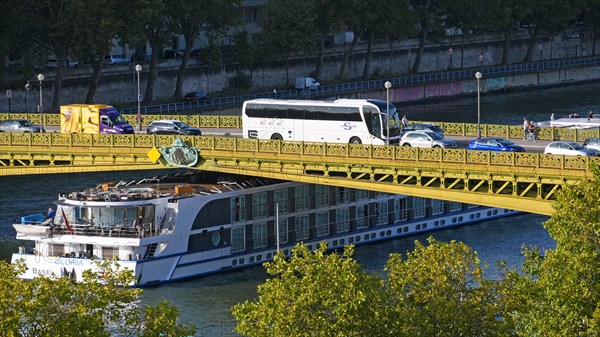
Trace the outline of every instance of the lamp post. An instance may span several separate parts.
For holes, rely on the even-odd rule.
[[[390,138],[389,131],[389,127],[390,109],[390,105],[389,90],[392,86],[391,81],[387,81],[383,84],[386,89],[386,101],[387,105],[386,116],[386,131],[387,129],[386,136],[386,145],[389,145]]]
[[[482,72],[476,72],[475,76],[477,80],[477,138],[480,139],[481,137],[480,118],[480,80],[482,76]]]
[[[37,75],[37,79],[39,80],[39,86],[40,100],[39,104],[38,109],[40,113],[40,122],[41,126],[40,129],[40,133],[43,132],[44,128],[43,113],[43,88],[42,90],[43,85],[44,75],[40,73],[40,74]]]
[[[26,89],[25,98],[25,109],[27,112],[28,108],[27,100],[28,92],[31,90],[32,86],[30,82],[28,80],[27,83],[25,85],[25,91]]]
[[[138,64],[135,65],[135,71],[137,72],[138,96],[138,100],[137,98],[138,104],[138,114],[140,114],[141,113],[140,104],[141,99],[140,94],[140,71],[142,71],[142,66]]]

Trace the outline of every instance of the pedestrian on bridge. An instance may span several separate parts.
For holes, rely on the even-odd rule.
[[[529,131],[529,122],[527,118],[525,116],[523,124],[523,129],[524,135],[523,139],[526,140],[528,139]]]
[[[408,125],[408,116],[405,114],[404,114],[401,120],[402,128],[403,128]]]
[[[137,115],[136,115],[138,126],[138,131],[141,131],[142,129],[143,116],[142,116],[141,112],[138,111]]]

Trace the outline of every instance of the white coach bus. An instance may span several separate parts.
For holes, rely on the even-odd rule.
[[[242,112],[243,134],[244,138],[252,138],[294,141],[364,144],[375,145],[398,145],[400,137],[400,118],[394,105],[389,103],[389,113],[387,109],[388,105],[386,101],[370,99],[341,99],[330,101],[257,99],[244,102]]]

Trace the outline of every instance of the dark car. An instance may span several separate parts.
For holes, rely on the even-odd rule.
[[[147,128],[147,134],[164,134],[187,135],[201,135],[201,130],[198,128],[192,127],[187,124],[177,120],[160,120],[151,122]]]
[[[433,124],[425,123],[417,123],[413,124],[410,124],[402,128],[402,133],[405,133],[411,131],[431,131],[437,133],[442,136],[444,135],[441,127],[437,125]]]
[[[27,120],[5,120],[0,122],[0,132],[8,132],[29,133],[39,133],[41,129],[39,126],[33,124]]]
[[[508,140],[501,138],[482,138],[470,141],[466,149],[472,150],[493,151],[520,152],[525,152],[525,150],[522,146],[515,144]]]
[[[192,92],[188,93],[184,96],[184,100],[187,101],[196,101],[210,99],[211,97],[207,94],[204,92],[198,91],[200,92]]]

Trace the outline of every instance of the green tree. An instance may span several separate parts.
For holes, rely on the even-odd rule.
[[[600,34],[600,0],[587,0],[587,4],[586,9],[582,12],[581,17],[584,21],[584,26],[592,31],[592,55],[595,56],[597,55],[596,50],[596,41]]]
[[[579,185],[569,186],[559,193],[554,207],[555,212],[550,220],[545,223],[545,227],[556,242],[556,248],[542,252],[536,248],[525,249],[526,261],[523,268],[524,276],[514,271],[509,271],[506,280],[506,290],[510,299],[510,313],[517,322],[517,331],[520,335],[531,336],[600,336],[600,252],[598,248],[600,244],[600,206],[598,202],[600,195],[600,169],[596,166],[593,170],[594,175],[592,179]]]
[[[265,17],[260,23],[262,30],[260,37],[260,49],[269,51],[265,54],[271,55],[271,58],[284,58],[286,61],[286,83],[290,84],[289,73],[289,61],[291,56],[302,51],[309,51],[314,49],[314,42],[315,32],[313,20],[314,14],[313,2],[309,1],[279,0],[269,0],[265,8]]]
[[[142,307],[138,305],[141,289],[120,286],[124,284],[132,284],[134,277],[131,272],[121,270],[118,264],[109,261],[98,265],[98,272],[84,271],[84,283],[75,283],[65,277],[54,280],[44,277],[39,277],[27,282],[16,277],[24,270],[22,265],[11,265],[1,260],[0,265],[0,335],[8,337],[93,336],[111,336],[117,333],[125,335],[145,337],[166,336],[182,336],[194,334],[195,327],[177,324],[178,310],[164,302],[156,306]]]
[[[506,321],[497,319],[499,312],[496,306],[501,300],[496,296],[495,283],[483,278],[483,271],[476,253],[464,244],[453,241],[449,243],[438,242],[430,237],[426,246],[416,241],[414,251],[409,253],[405,261],[400,254],[392,254],[386,265],[389,285],[388,290],[389,307],[387,311],[389,315],[387,319],[390,325],[390,335],[409,336],[499,336],[508,335]]]
[[[73,33],[77,28],[74,23],[79,19],[78,14],[81,12],[77,9],[83,6],[83,1],[77,1],[69,2],[62,0],[49,0],[47,1],[32,1],[30,4],[31,8],[36,14],[36,19],[33,29],[37,34],[30,35],[34,44],[47,53],[46,58],[50,53],[56,56],[58,63],[56,74],[53,85],[53,98],[51,108],[45,110],[58,111],[60,106],[65,62],[68,55],[72,53],[77,42]]]
[[[410,0],[411,6],[415,12],[420,30],[419,35],[419,45],[416,57],[411,71],[415,74],[419,72],[426,42],[432,38],[434,39],[438,39],[442,33],[442,27],[444,14],[444,0]]]
[[[350,336],[381,336],[383,322],[381,321],[382,281],[379,277],[368,275],[352,257],[353,247],[347,246],[342,255],[334,254],[326,254],[326,244],[321,244],[317,250],[310,252],[307,246],[299,244],[293,249],[291,258],[287,260],[281,252],[276,255],[273,262],[266,264],[267,272],[273,277],[258,287],[259,298],[255,302],[248,301],[234,306],[232,310],[238,322],[235,331],[248,336]]]
[[[567,28],[569,21],[577,17],[585,7],[585,0],[532,0],[532,9],[524,18],[536,26],[533,29],[526,54],[524,58],[523,62],[532,62],[534,53],[535,45],[539,38],[541,29],[545,29],[552,34],[556,34]]]
[[[338,0],[312,0],[313,8],[313,12],[309,14],[312,19],[311,26],[309,27],[315,27],[316,31],[317,47],[317,62],[314,77],[320,80],[324,68],[325,42],[329,33],[339,27],[343,24],[343,19],[336,14],[344,4],[339,2]]]
[[[180,100],[183,96],[182,89],[185,78],[185,74],[194,42],[203,30],[208,34],[213,35],[219,35],[224,34],[226,30],[238,24],[238,11],[241,4],[241,0],[206,0],[202,1],[192,0],[168,0],[166,3],[166,10],[171,19],[173,33],[182,35],[185,41],[185,46],[181,62],[178,70],[173,99]]]

